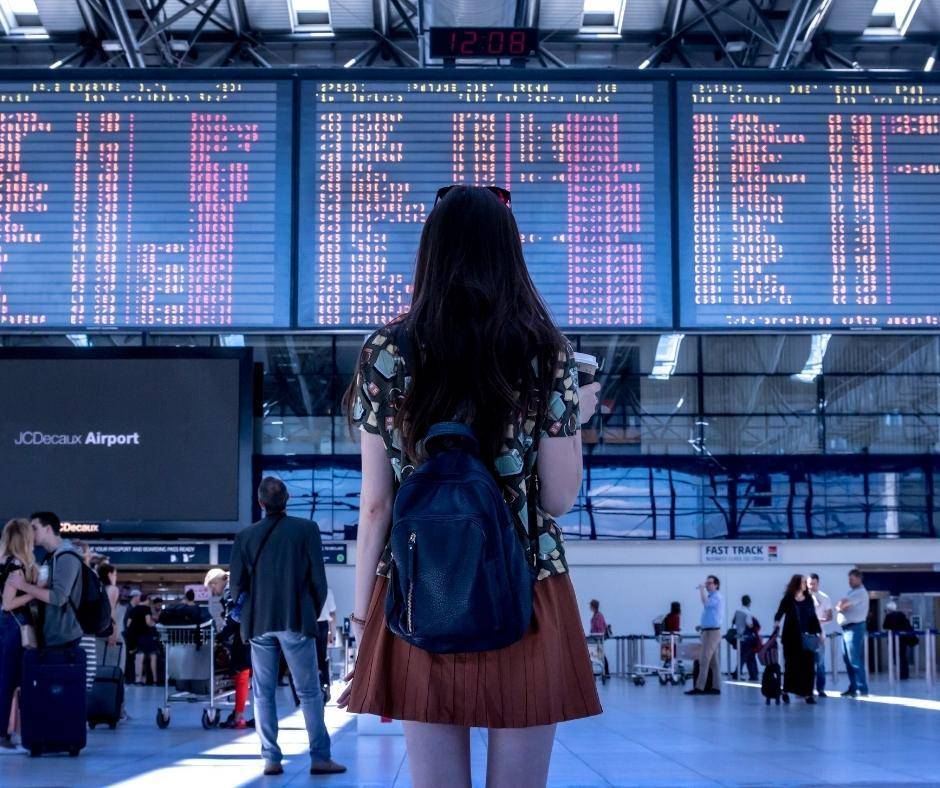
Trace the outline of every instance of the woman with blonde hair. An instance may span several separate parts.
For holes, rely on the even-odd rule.
[[[29,520],[20,518],[7,521],[0,538],[0,586],[2,590],[2,610],[0,614],[0,747],[7,749],[14,748],[11,734],[18,728],[18,719],[16,699],[21,680],[21,670],[24,644],[23,625],[33,625],[28,605],[34,598],[15,589],[9,579],[15,572],[22,572],[28,582],[35,583],[38,572],[33,553],[34,543],[33,533]]]

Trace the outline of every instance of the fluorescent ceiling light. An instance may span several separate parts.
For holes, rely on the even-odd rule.
[[[603,29],[609,31],[619,32],[625,0],[585,0],[582,19],[582,30],[592,30]]]
[[[873,8],[869,27],[865,29],[864,34],[871,36],[887,35],[892,36],[905,36],[922,0],[877,0]]]
[[[47,37],[47,33],[42,25],[35,0],[0,0],[0,12],[3,18],[3,24],[7,32],[32,38]]]
[[[801,372],[792,376],[794,380],[798,380],[802,382],[813,383],[822,372],[823,361],[832,334],[814,334],[812,337],[810,352]]]
[[[664,334],[660,336],[656,351],[653,368],[649,376],[650,378],[663,380],[669,379],[676,369],[680,347],[685,335],[678,332],[678,334]]]
[[[75,347],[86,348],[90,346],[88,334],[67,334],[66,337]]]
[[[245,347],[245,337],[241,334],[224,334],[220,336],[220,344],[222,347],[237,348]]]
[[[295,27],[302,29],[330,29],[331,25],[330,8],[330,0],[292,0],[293,12]]]

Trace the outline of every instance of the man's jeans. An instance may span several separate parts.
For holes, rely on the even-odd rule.
[[[864,645],[867,633],[867,627],[865,622],[843,625],[843,656],[850,684],[848,690],[850,692],[868,693],[868,688],[866,672],[866,667],[864,663]]]
[[[822,695],[825,691],[826,679],[826,649],[829,643],[828,638],[823,638],[815,654],[815,683],[817,692]]]
[[[318,676],[316,640],[298,632],[270,632],[251,639],[252,677],[256,725],[262,744],[262,755],[266,761],[278,763],[282,760],[282,753],[277,743],[278,721],[276,702],[279,656],[282,651],[293,678],[305,720],[312,760],[329,760],[331,756],[329,735],[325,725],[323,701]]]
[[[753,681],[758,680],[759,676],[755,647],[757,638],[752,633],[746,633],[740,638],[738,647],[739,653],[738,676],[739,680],[744,680],[743,668],[747,667],[748,680]]]

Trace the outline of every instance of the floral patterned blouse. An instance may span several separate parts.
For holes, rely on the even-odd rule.
[[[395,491],[413,469],[412,465],[404,464],[400,431],[394,428],[394,416],[411,382],[404,360],[395,343],[395,324],[390,324],[369,335],[360,354],[357,377],[357,396],[353,409],[353,421],[363,430],[381,436],[395,475]],[[529,477],[536,469],[537,445],[533,437],[538,414],[530,411],[525,422],[507,425],[503,450],[495,460],[495,469],[502,482],[503,494],[516,522],[517,531],[530,556],[532,548],[537,549],[538,580],[568,572],[561,530],[555,520],[536,505],[537,546],[530,543],[527,492]],[[540,438],[573,436],[581,429],[576,367],[571,346],[567,344],[565,350],[559,353],[553,388],[545,415],[539,428]],[[389,557],[387,547],[378,567],[378,575],[386,575]]]

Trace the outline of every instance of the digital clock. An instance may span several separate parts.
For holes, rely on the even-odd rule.
[[[522,58],[536,54],[538,47],[538,28],[439,28],[431,27],[430,32],[430,54],[432,58],[498,58],[503,57]]]

